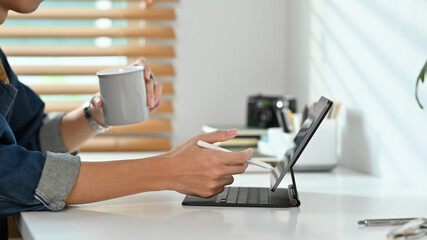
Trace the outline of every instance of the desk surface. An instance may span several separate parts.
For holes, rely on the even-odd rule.
[[[185,207],[181,205],[184,195],[172,191],[149,192],[91,204],[71,206],[61,212],[28,212],[19,214],[16,219],[24,239],[178,239],[295,239],[385,239],[386,234],[394,227],[359,227],[356,221],[369,218],[419,217],[427,215],[425,204],[427,200],[427,193],[399,185],[343,168],[337,168],[331,172],[317,173],[296,173],[296,180],[301,202],[300,208],[278,209],[250,208]],[[257,173],[256,168],[250,168],[247,173],[235,177],[235,186],[245,186],[264,187],[269,186],[269,174],[263,171]],[[104,156],[87,154],[82,158],[96,161],[104,158]],[[290,180],[289,176],[286,176],[280,187],[286,187]]]

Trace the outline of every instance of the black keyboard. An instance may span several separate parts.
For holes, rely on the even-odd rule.
[[[210,198],[204,198],[193,196],[186,196],[182,204],[188,206],[211,206],[234,207],[297,207],[300,203],[298,199],[294,198],[286,188],[278,188],[274,193],[268,188],[235,187],[226,187],[225,190],[217,195]]]
[[[260,188],[238,187],[226,187],[224,191],[216,196],[216,203],[221,203],[236,204],[234,203],[243,204],[269,204],[269,189],[265,188]]]

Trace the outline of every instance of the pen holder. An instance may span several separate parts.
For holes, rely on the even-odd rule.
[[[324,119],[309,143],[293,168],[297,171],[329,170],[336,166],[338,162],[338,142],[337,119]],[[289,148],[294,145],[293,140],[295,136],[295,133],[284,133],[282,128],[268,128],[268,142],[271,150],[270,154],[274,155],[280,159]]]

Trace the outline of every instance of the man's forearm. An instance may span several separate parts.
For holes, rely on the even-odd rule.
[[[171,176],[168,173],[168,160],[161,155],[159,156],[142,159],[105,162],[96,162],[90,163],[86,162],[82,162],[76,183],[67,198],[66,204],[79,204],[100,201],[147,191],[172,190],[172,186],[169,186]]]

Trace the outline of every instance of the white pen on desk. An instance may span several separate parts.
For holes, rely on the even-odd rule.
[[[209,149],[211,149],[226,152],[232,152],[232,151],[208,143],[201,140],[200,139],[197,143],[198,146],[201,147]],[[272,166],[264,162],[258,160],[252,159],[251,159],[247,161],[250,165],[251,164],[264,168],[269,169],[274,169]]]

